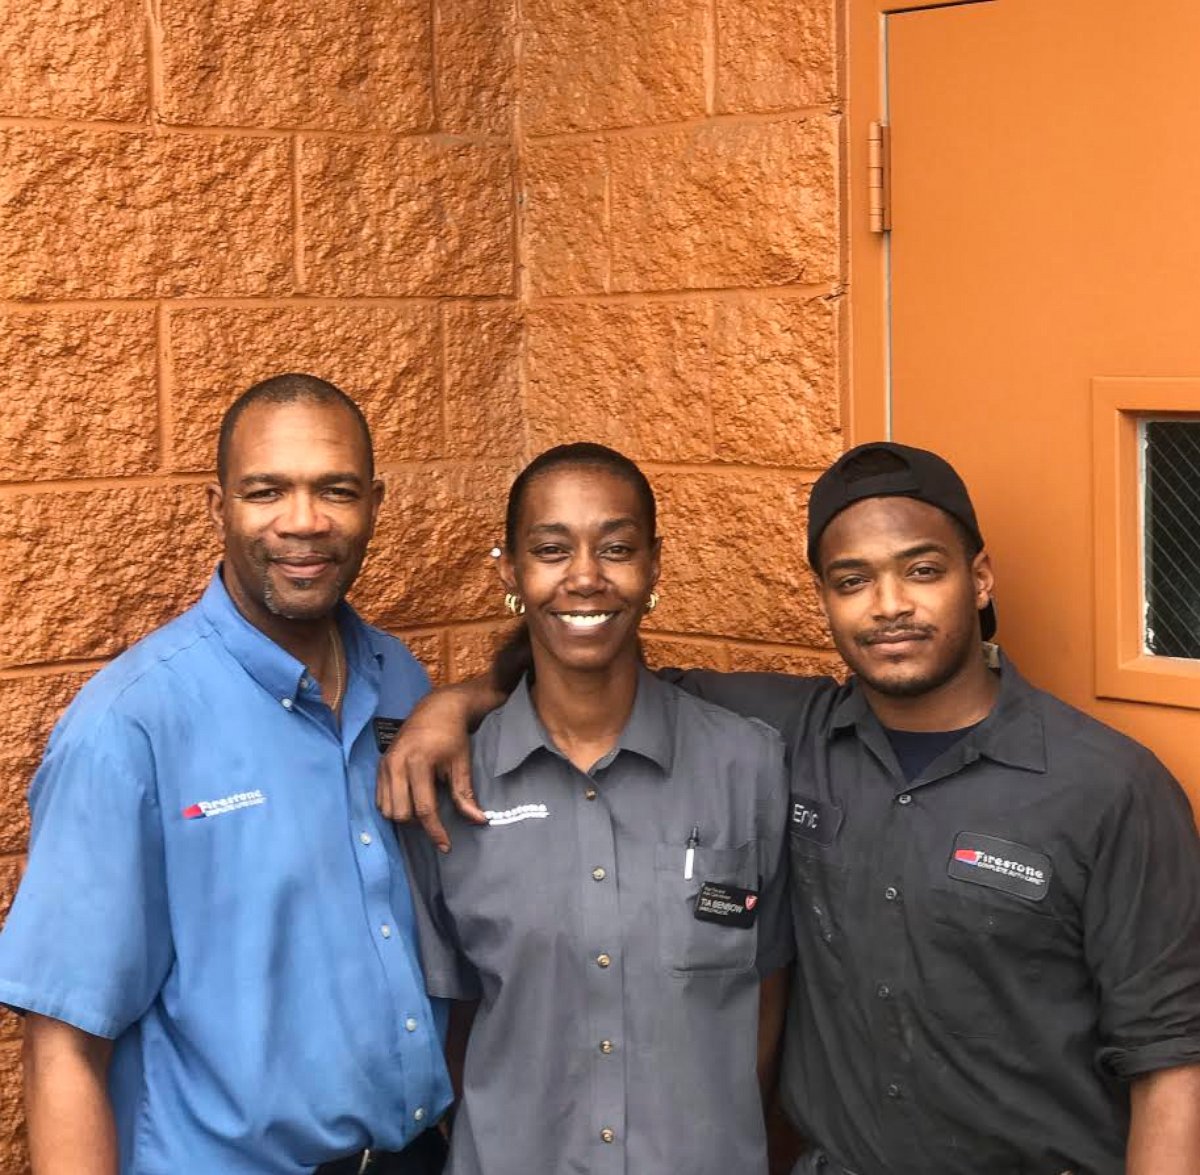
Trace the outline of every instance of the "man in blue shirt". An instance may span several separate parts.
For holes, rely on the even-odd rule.
[[[392,829],[373,803],[379,753],[429,683],[403,644],[364,623],[342,599],[359,571],[383,495],[362,413],[339,389],[308,375],[284,375],[253,386],[225,414],[218,451],[218,482],[207,489],[209,510],[224,546],[224,561],[197,605],[117,658],[86,685],[57,726],[30,792],[33,826],[28,868],[0,941],[0,1001],[26,1012],[26,1098],[34,1175],[418,1175],[440,1170],[443,1140],[433,1127],[452,1098],[441,1052],[441,1011],[424,996],[404,863]]]

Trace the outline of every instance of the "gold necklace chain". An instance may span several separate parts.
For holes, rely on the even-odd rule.
[[[329,704],[331,710],[336,714],[341,704],[344,687],[344,681],[336,633],[337,627],[336,622],[332,622],[329,630],[330,646],[333,655],[336,689],[334,698]]]

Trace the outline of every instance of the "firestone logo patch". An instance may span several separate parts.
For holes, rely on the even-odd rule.
[[[201,819],[219,816],[250,807],[262,805],[266,802],[266,797],[260,789],[235,793],[228,796],[212,800],[201,800],[182,809],[183,818],[189,820]]]
[[[1045,886],[1047,877],[1042,869],[1013,860],[1000,857],[976,849],[955,849],[954,860],[960,863],[986,870],[1004,876],[1022,880],[1034,885]]]

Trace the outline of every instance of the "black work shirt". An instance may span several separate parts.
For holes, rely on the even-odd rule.
[[[789,833],[798,964],[786,1036],[782,1084],[785,1107],[804,1134],[861,1175],[1059,1175],[1120,1175],[1129,1125],[1127,1080],[1164,1067],[1200,1062],[1200,846],[1186,796],[1150,751],[1030,685],[995,650],[1002,688],[991,715],[907,783],[883,730],[856,684],[761,674],[669,674],[690,690],[780,728],[790,757]]]

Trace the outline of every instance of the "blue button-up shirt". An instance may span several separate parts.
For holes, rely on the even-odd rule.
[[[364,624],[347,605],[337,614],[350,668],[340,731],[305,666],[247,622],[234,607],[217,574],[199,604],[116,659],[86,685],[57,726],[30,792],[33,827],[29,864],[0,942],[0,1001],[116,1040],[109,1084],[118,1125],[122,1175],[294,1175],[365,1146],[398,1150],[439,1117],[451,1098],[440,1047],[441,1007],[431,1010],[419,969],[410,894],[397,837],[373,804],[378,751],[375,718],[403,718],[428,687],[425,673],[400,642]]]

